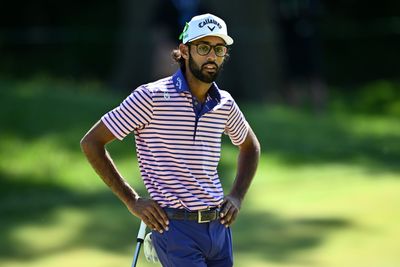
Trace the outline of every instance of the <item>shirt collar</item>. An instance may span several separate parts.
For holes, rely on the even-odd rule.
[[[172,76],[172,80],[175,88],[179,93],[184,92],[190,92],[190,89],[188,85],[185,77],[181,69],[180,69]],[[219,89],[216,83],[214,82],[213,82],[208,92],[208,94],[210,97],[218,102],[220,102],[221,98],[221,93],[220,95]]]

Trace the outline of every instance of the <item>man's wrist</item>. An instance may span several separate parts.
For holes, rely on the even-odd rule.
[[[243,198],[244,198],[244,194],[238,191],[234,190],[232,190],[229,194],[229,196],[233,197],[234,198],[235,198],[241,202],[242,202]]]
[[[122,191],[124,192],[121,197],[121,200],[128,206],[134,207],[136,203],[140,197],[135,191],[133,188],[132,188],[127,184],[126,183],[127,187]]]
[[[133,194],[132,196],[127,199],[127,203],[133,206],[135,206],[135,205],[140,198],[140,196],[136,194]]]

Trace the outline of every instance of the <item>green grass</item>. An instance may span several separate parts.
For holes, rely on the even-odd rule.
[[[395,267],[400,265],[398,250],[400,246],[400,120],[392,116],[354,114],[334,111],[318,116],[278,106],[246,105],[242,103],[242,108],[262,143],[262,156],[258,173],[248,194],[239,217],[233,228],[236,266],[252,266],[287,267],[304,266],[327,267]],[[112,194],[91,169],[80,152],[79,140],[91,125],[123,98],[124,94],[107,91],[96,83],[79,83],[41,78],[24,81],[0,81],[0,267],[67,266],[130,266],[135,244],[138,222]],[[133,136],[122,142],[114,142],[109,148],[119,168],[132,185],[145,194],[135,159]],[[225,137],[220,170],[225,189],[229,188],[234,175],[237,151]],[[141,257],[139,266],[151,266]]]

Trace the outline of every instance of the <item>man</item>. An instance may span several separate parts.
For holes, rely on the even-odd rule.
[[[260,146],[258,140],[233,99],[226,91],[220,90],[214,82],[226,58],[229,45],[233,44],[233,39],[228,36],[225,21],[211,14],[194,16],[186,26],[181,36],[182,42],[173,53],[174,58],[180,63],[181,68],[172,76],[138,87],[118,107],[104,115],[89,131],[81,141],[82,150],[97,173],[126,206],[131,213],[145,222],[152,231],[152,241],[163,266],[233,266],[231,233],[229,227],[237,217],[241,204],[256,171],[260,152]],[[119,173],[104,145],[116,139],[122,139],[132,131],[135,135],[138,163],[144,183],[150,195],[150,199],[140,197]],[[217,166],[220,158],[221,136],[224,132],[229,136],[233,144],[239,147],[237,174],[229,194],[224,196],[217,170]]]

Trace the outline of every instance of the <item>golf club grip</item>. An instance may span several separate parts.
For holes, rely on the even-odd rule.
[[[142,220],[140,226],[139,231],[137,237],[137,241],[139,242],[143,242],[144,240],[145,235],[146,231],[146,227],[147,227],[145,223]]]

